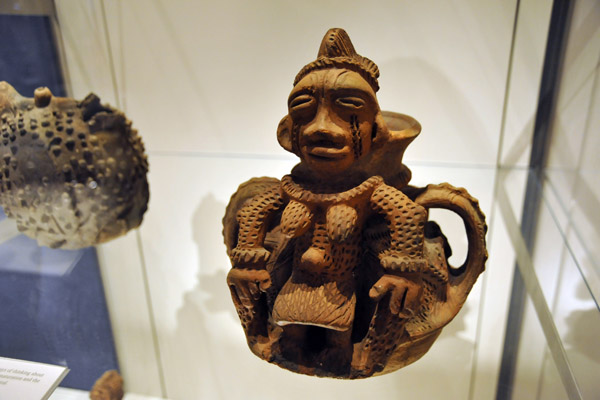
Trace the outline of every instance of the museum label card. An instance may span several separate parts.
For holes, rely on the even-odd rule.
[[[0,357],[0,399],[45,400],[50,396],[69,371],[67,367],[32,362],[14,359]]]

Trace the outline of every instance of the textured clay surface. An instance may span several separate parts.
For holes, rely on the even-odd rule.
[[[141,139],[122,112],[101,103],[97,96],[90,94],[83,101],[54,97],[47,88],[37,88],[33,98],[22,97],[7,82],[0,82],[0,205],[8,216],[15,219],[21,232],[37,240],[39,244],[55,248],[73,249],[90,246],[113,239],[140,225],[147,206],[149,195],[147,179],[148,164]]]
[[[242,184],[232,197],[223,220],[225,241],[232,264],[227,281],[250,348],[259,357],[293,371],[310,375],[355,379],[390,372],[416,361],[427,352],[444,327],[459,311],[476,279],[483,270],[487,255],[485,244],[486,224],[477,202],[465,190],[446,183],[419,188],[408,185],[412,173],[402,162],[403,151],[420,132],[419,123],[407,115],[381,111],[376,98],[379,70],[373,62],[357,54],[346,32],[340,29],[331,29],[324,37],[316,60],[304,67],[296,77],[288,102],[288,113],[279,124],[277,137],[283,148],[299,156],[301,162],[284,178],[255,178]],[[463,266],[455,268],[447,264],[452,250],[437,223],[428,220],[428,209],[437,207],[454,211],[463,219],[469,241],[468,256]]]

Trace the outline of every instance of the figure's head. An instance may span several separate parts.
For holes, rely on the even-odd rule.
[[[288,100],[288,114],[280,123],[278,130],[278,139],[283,148],[298,155],[310,170],[318,176],[336,176],[346,171],[370,152],[374,140],[383,140],[388,134],[375,94],[378,89],[378,68],[373,62],[357,54],[346,32],[341,29],[330,29],[323,39],[317,59],[303,68],[295,79],[294,86]]]

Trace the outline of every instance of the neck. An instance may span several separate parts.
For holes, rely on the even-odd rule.
[[[320,186],[330,186],[334,191],[347,190],[359,185],[371,176],[358,171],[350,170],[337,174],[328,174],[327,171],[314,171],[302,162],[293,168],[291,174],[294,178],[294,180],[311,184],[316,184]]]

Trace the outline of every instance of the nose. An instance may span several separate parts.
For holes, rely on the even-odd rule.
[[[305,126],[302,135],[309,143],[327,141],[331,142],[331,147],[336,147],[343,146],[345,140],[344,139],[345,132],[343,128],[334,122],[331,117],[331,110],[326,106],[320,106],[317,110],[315,116],[311,122]]]

